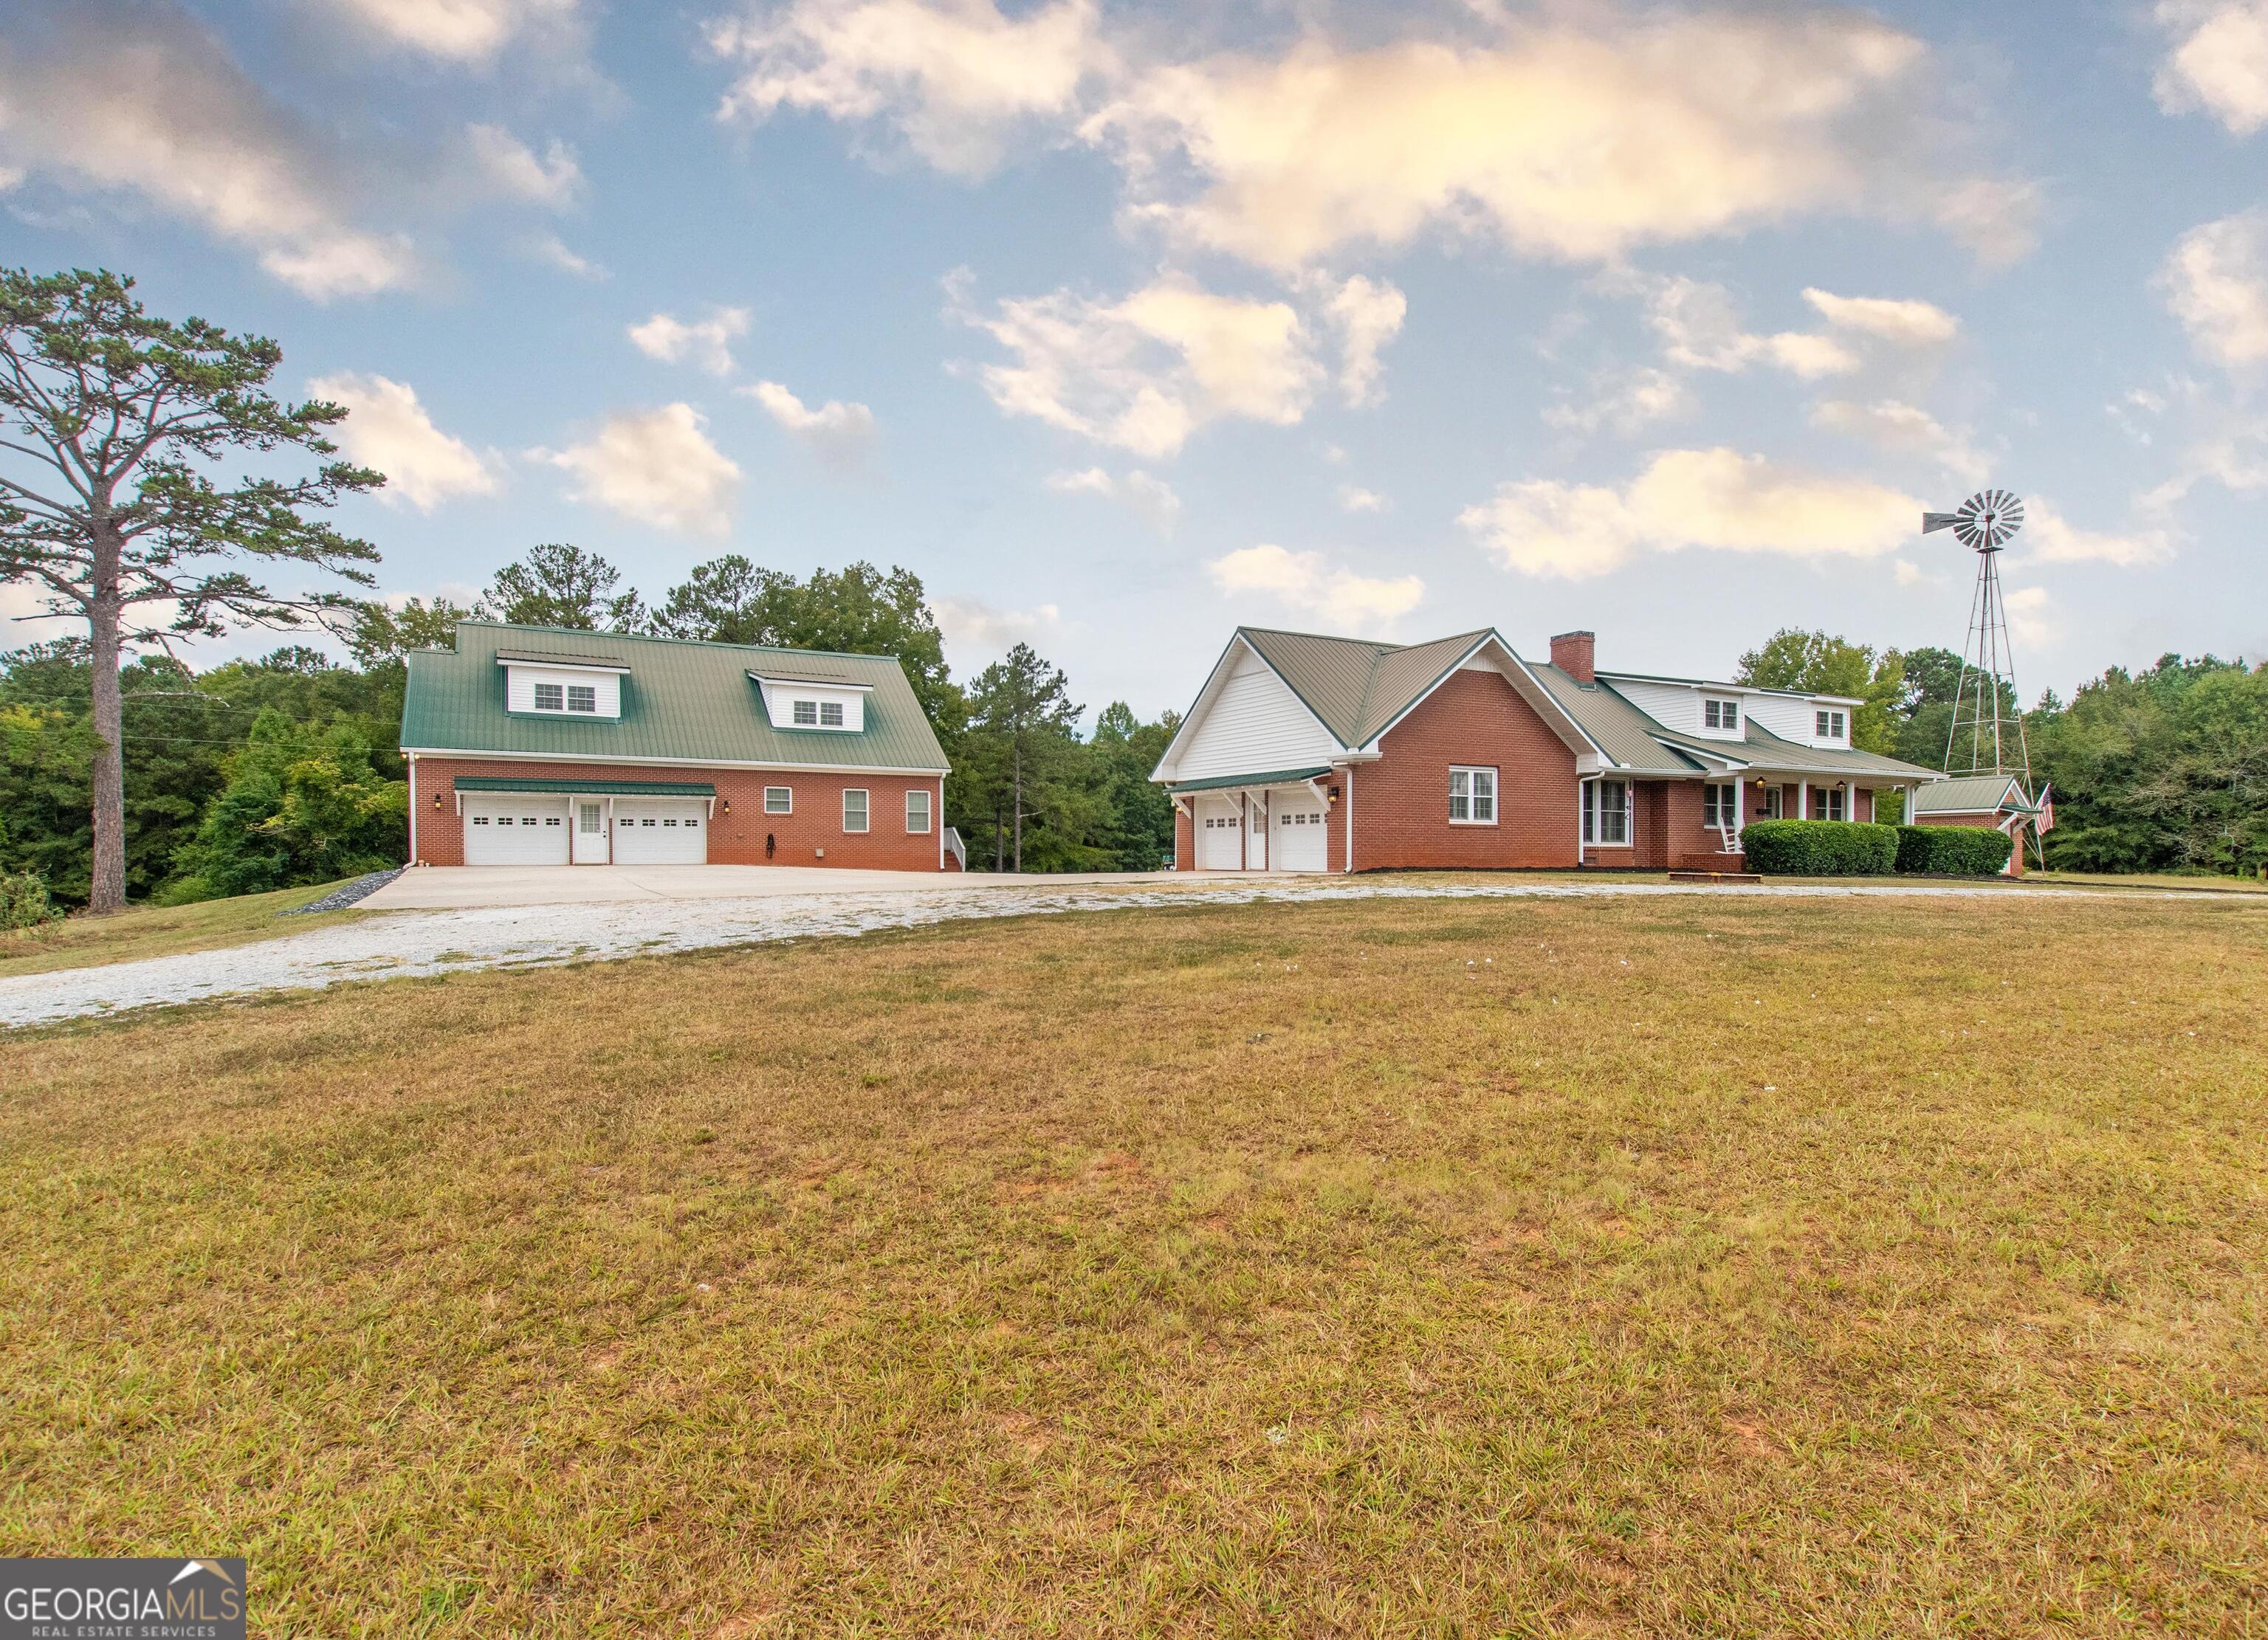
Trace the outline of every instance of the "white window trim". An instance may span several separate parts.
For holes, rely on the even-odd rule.
[[[533,710],[539,712],[565,714],[565,685],[557,682],[536,681],[532,684],[530,698]],[[545,691],[554,691],[558,696],[558,704],[548,705],[544,703]]]
[[[905,794],[905,813],[907,835],[927,835],[931,832],[932,824],[932,795],[925,788],[909,788]],[[916,798],[920,800],[922,822],[917,827],[913,822],[913,813]]]
[[[1741,730],[1742,704],[1739,700],[1709,695],[1704,702],[1704,726],[1705,730],[1719,732],[1736,732]],[[1719,721],[1712,725],[1707,722],[1709,710],[1712,706],[1719,710]],[[1728,712],[1731,716],[1730,723],[1723,720]]]
[[[1846,713],[1840,709],[1815,708],[1815,739],[1830,740],[1839,743],[1847,738],[1848,720]]]
[[[785,815],[792,813],[792,788],[788,786],[768,786],[764,788],[763,805],[762,812],[770,815]],[[784,806],[776,809],[771,806],[771,795],[776,792],[781,794],[786,800]]]
[[[1454,777],[1461,774],[1468,776],[1468,818],[1461,820],[1455,817],[1453,805],[1449,813],[1448,825],[1461,827],[1493,827],[1498,824],[1500,787],[1499,770],[1497,766],[1475,766],[1455,765],[1448,768],[1453,785],[1448,797],[1452,805],[1454,800]],[[1472,817],[1480,795],[1474,779],[1477,776],[1485,776],[1488,783],[1489,818],[1484,820]]]
[[[842,830],[846,835],[867,835],[871,830],[872,796],[870,789],[845,788],[843,793],[842,815]],[[862,798],[861,812],[863,823],[854,827],[850,822],[849,798],[855,793]]]
[[[568,715],[595,716],[598,711],[596,685],[569,684],[565,686],[563,711]],[[588,705],[575,704],[575,697],[578,692],[587,699]]]
[[[1582,805],[1582,843],[1585,848],[1619,849],[1634,847],[1635,820],[1634,813],[1635,783],[1629,778],[1608,776],[1582,782],[1583,790],[1591,796]],[[1603,840],[1599,819],[1606,813],[1602,801],[1605,784],[1620,784],[1624,792],[1622,808],[1624,837],[1615,841]]]

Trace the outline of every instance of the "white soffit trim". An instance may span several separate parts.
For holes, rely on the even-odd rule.
[[[418,755],[461,760],[542,763],[598,764],[628,766],[733,769],[854,776],[950,776],[950,769],[755,761],[683,757],[644,757],[577,754],[504,752],[481,748],[401,747],[404,754],[414,750]]]

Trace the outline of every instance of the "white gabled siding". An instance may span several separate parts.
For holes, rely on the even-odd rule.
[[[1811,705],[1803,699],[1780,695],[1758,695],[1749,698],[1748,704],[1752,719],[1762,727],[1784,739],[1805,745],[1814,744]]]
[[[1329,764],[1338,749],[1331,736],[1266,664],[1248,649],[1236,662],[1193,732],[1178,749],[1171,777],[1182,781]]]
[[[566,687],[590,687],[595,690],[596,709],[593,714],[561,713],[564,716],[617,718],[621,716],[621,675],[615,673],[548,667],[506,663],[508,710],[518,712],[535,712],[534,688],[538,682],[561,685],[563,702]]]
[[[776,728],[819,728],[818,724],[797,725],[793,717],[794,702],[800,700],[839,705],[843,711],[842,732],[863,732],[864,691],[801,684],[794,681],[765,680],[760,683],[770,723]]]
[[[1609,680],[1613,688],[1666,728],[1679,732],[1737,740],[1740,733],[1727,734],[1703,729],[1702,694],[1682,685],[1633,681],[1616,678]]]

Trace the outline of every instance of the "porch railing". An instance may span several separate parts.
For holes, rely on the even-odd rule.
[[[960,870],[965,872],[967,869],[967,852],[964,842],[955,827],[948,826],[944,828],[943,838],[946,849],[957,864]]]

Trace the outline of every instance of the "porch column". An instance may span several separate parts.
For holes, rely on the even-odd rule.
[[[1809,784],[1807,779],[1799,783],[1798,812],[1796,818],[1800,820],[1810,820],[1808,798]]]

